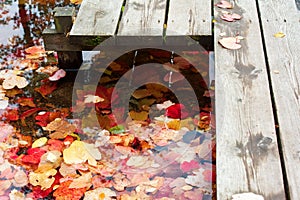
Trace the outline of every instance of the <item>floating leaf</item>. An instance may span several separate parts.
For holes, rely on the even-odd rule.
[[[22,97],[18,99],[17,99],[16,103],[20,104],[22,106],[36,107],[36,106],[32,97]]]
[[[129,114],[132,120],[145,121],[148,119],[148,112],[144,111],[138,112],[134,111],[130,111]]]
[[[181,170],[185,173],[193,170],[196,169],[200,168],[200,166],[198,162],[194,160],[189,161],[191,162],[184,161],[180,166]]]
[[[2,85],[4,89],[12,89],[16,86],[20,89],[25,88],[29,83],[26,79],[26,78],[19,76],[15,75],[11,75],[11,76],[5,79],[4,80],[2,84]]]
[[[120,134],[126,132],[125,127],[122,125],[118,125],[116,126],[115,126],[109,129],[109,131],[113,134]]]
[[[282,38],[286,36],[285,35],[283,32],[279,32],[275,34],[274,33],[274,37],[278,38]]]
[[[64,183],[63,181],[55,191],[53,194],[53,197],[54,195],[55,199],[68,200],[80,200],[83,196],[86,191],[86,188],[69,188],[69,187],[72,182],[73,181],[65,181]]]
[[[48,139],[46,137],[42,137],[38,139],[33,142],[32,147],[32,148],[41,147],[45,145],[47,143]]]
[[[169,100],[167,101],[166,101],[161,104],[156,104],[157,108],[157,109],[162,110],[167,108],[175,104],[176,103],[174,103]]]
[[[34,186],[41,186],[42,190],[50,188],[53,183],[54,183],[55,179],[53,176],[57,173],[57,170],[53,169],[50,169],[50,170],[43,173],[40,173],[30,172],[29,177],[29,182]]]
[[[69,188],[90,188],[92,184],[91,185],[92,177],[92,173],[90,172],[85,174],[84,174],[81,176],[73,180],[73,181],[69,186]]]
[[[92,144],[88,144],[81,141],[74,141],[69,148],[68,148],[63,151],[63,156],[65,163],[70,164],[79,164],[88,161],[89,164],[93,166],[96,166],[97,164],[96,160],[100,160],[101,158],[101,154],[97,148]]]
[[[51,76],[49,78],[50,81],[57,81],[62,78],[66,76],[66,72],[62,69],[60,69],[57,71]]]
[[[72,124],[71,124],[64,120],[60,118],[56,118],[55,120],[50,123],[45,127],[43,127],[44,130],[49,131],[51,132],[50,137],[50,138],[55,139],[63,139],[68,135],[74,133],[76,129],[76,126]]]
[[[85,200],[92,200],[97,199],[102,200],[106,200],[113,199],[117,196],[115,192],[108,188],[99,188],[85,192],[84,199]]]
[[[86,95],[85,98],[84,103],[97,103],[105,101],[104,100],[104,99],[98,96],[92,95]]]

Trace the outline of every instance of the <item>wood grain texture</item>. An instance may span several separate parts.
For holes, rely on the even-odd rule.
[[[171,0],[170,2],[169,9],[167,27],[167,31],[166,35],[190,35],[194,36],[205,35],[212,35],[211,28],[211,1],[207,0],[202,1],[196,0],[188,0],[190,1],[182,0]]]
[[[214,7],[214,15],[217,21],[215,25],[214,33],[215,37],[216,97],[217,137],[217,194],[218,198],[223,200],[232,199],[232,195],[237,193],[250,192],[262,195],[266,200],[277,199],[283,200],[285,197],[280,160],[279,156],[269,89],[268,82],[267,71],[265,62],[256,6],[255,1],[247,0],[242,1],[235,1],[233,12],[240,14],[244,17],[240,21],[232,22],[226,22],[220,19],[221,9]],[[238,50],[227,50],[217,43],[221,37],[220,33],[230,36],[234,36],[238,34],[246,38],[241,41],[242,48]]]
[[[300,199],[300,192],[299,188],[300,182],[300,173],[299,169],[300,161],[300,58],[299,54],[300,50],[300,40],[299,36],[300,30],[300,13],[297,9],[295,0],[279,0],[275,1],[269,0],[259,0],[259,8],[261,12],[261,17],[268,60],[271,74],[271,78],[277,111],[278,117],[280,134],[282,145],[288,180],[291,199]],[[275,38],[273,35],[278,32],[282,32],[286,34],[285,38]]]
[[[126,3],[123,14],[120,24],[118,35],[124,36],[163,36],[163,26],[165,17],[166,7],[166,0],[127,0]]]
[[[123,2],[123,0],[84,0],[81,5],[78,15],[72,28],[70,34],[71,36],[84,35],[94,35],[101,36],[114,35],[116,30]]]

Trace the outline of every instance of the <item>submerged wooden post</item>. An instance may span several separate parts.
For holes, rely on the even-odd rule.
[[[70,30],[71,30],[73,23],[73,19],[75,15],[75,8],[69,7],[56,7],[54,10],[54,15],[55,29],[48,29],[44,30],[43,35],[46,50],[53,50],[57,51],[58,55],[58,59],[59,67],[66,69],[75,68],[79,68],[82,63],[82,54],[81,49],[74,45],[70,44],[68,36]]]

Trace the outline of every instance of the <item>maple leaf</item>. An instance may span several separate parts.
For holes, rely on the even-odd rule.
[[[57,170],[53,169],[51,169],[43,173],[39,173],[31,172],[29,174],[29,182],[34,186],[41,186],[42,191],[43,190],[47,189],[51,187],[55,180],[54,176],[57,172]]]
[[[44,97],[50,94],[55,90],[57,89],[57,82],[51,82],[47,79],[42,81],[42,85],[39,87],[34,89],[38,92]]]
[[[184,105],[182,104],[176,104],[171,106],[166,109],[166,116],[171,118],[178,119],[182,118],[183,119],[189,116],[188,112],[186,110]]]
[[[51,132],[50,137],[50,138],[55,139],[63,139],[68,135],[74,133],[76,129],[76,126],[72,124],[71,124],[64,120],[60,118],[56,118],[55,120],[51,122],[45,127],[43,127],[44,130],[49,131]]]
[[[57,188],[53,194],[54,197],[58,200],[80,200],[82,196],[83,196],[86,191],[86,188],[69,188],[69,187],[72,182],[71,179],[70,181],[66,181],[61,183],[58,188]]]
[[[63,156],[65,163],[70,164],[79,164],[88,161],[89,164],[93,166],[96,166],[97,164],[96,160],[100,160],[101,158],[101,154],[97,148],[92,144],[90,144],[80,141],[75,141],[70,145],[71,146],[63,151]]]

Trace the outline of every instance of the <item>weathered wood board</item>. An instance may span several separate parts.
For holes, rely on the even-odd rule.
[[[231,199],[233,194],[249,192],[261,195],[267,200],[279,199],[284,200],[285,196],[280,159],[279,155],[272,108],[266,67],[256,5],[255,1],[246,0],[236,2],[232,11],[242,15],[242,19],[235,22],[226,22],[220,19],[221,9],[214,7],[214,15],[217,21],[214,28],[215,42],[216,101],[217,133],[217,198],[222,200]],[[228,50],[222,47],[218,42],[221,37],[220,35],[234,36],[239,35],[244,37],[245,39],[241,41],[242,48],[238,50]]]
[[[127,0],[126,3],[121,21],[120,22],[119,30],[117,35],[124,36],[163,36],[163,26],[165,17],[166,9],[166,0]]]
[[[78,15],[73,26],[71,30],[70,35],[74,36],[78,35],[79,36],[95,35],[102,36],[107,36],[114,35],[117,28],[118,22],[122,7],[123,0],[100,0],[102,1],[96,0],[84,0],[81,5]]]
[[[192,0],[187,1],[185,0],[171,0],[169,7],[167,27],[166,35],[178,36],[191,35],[211,35],[211,1],[205,0],[206,1]]]
[[[295,0],[279,0],[275,1],[269,0],[258,0],[259,6],[268,60],[270,70],[271,78],[279,124],[280,135],[284,157],[287,175],[290,194],[291,199],[300,199],[300,192],[299,188],[300,182],[300,173],[299,169],[300,163],[300,55],[300,40],[299,36],[300,32],[300,12],[297,8]],[[273,35],[279,32],[283,32],[286,36],[282,38],[277,38]]]

